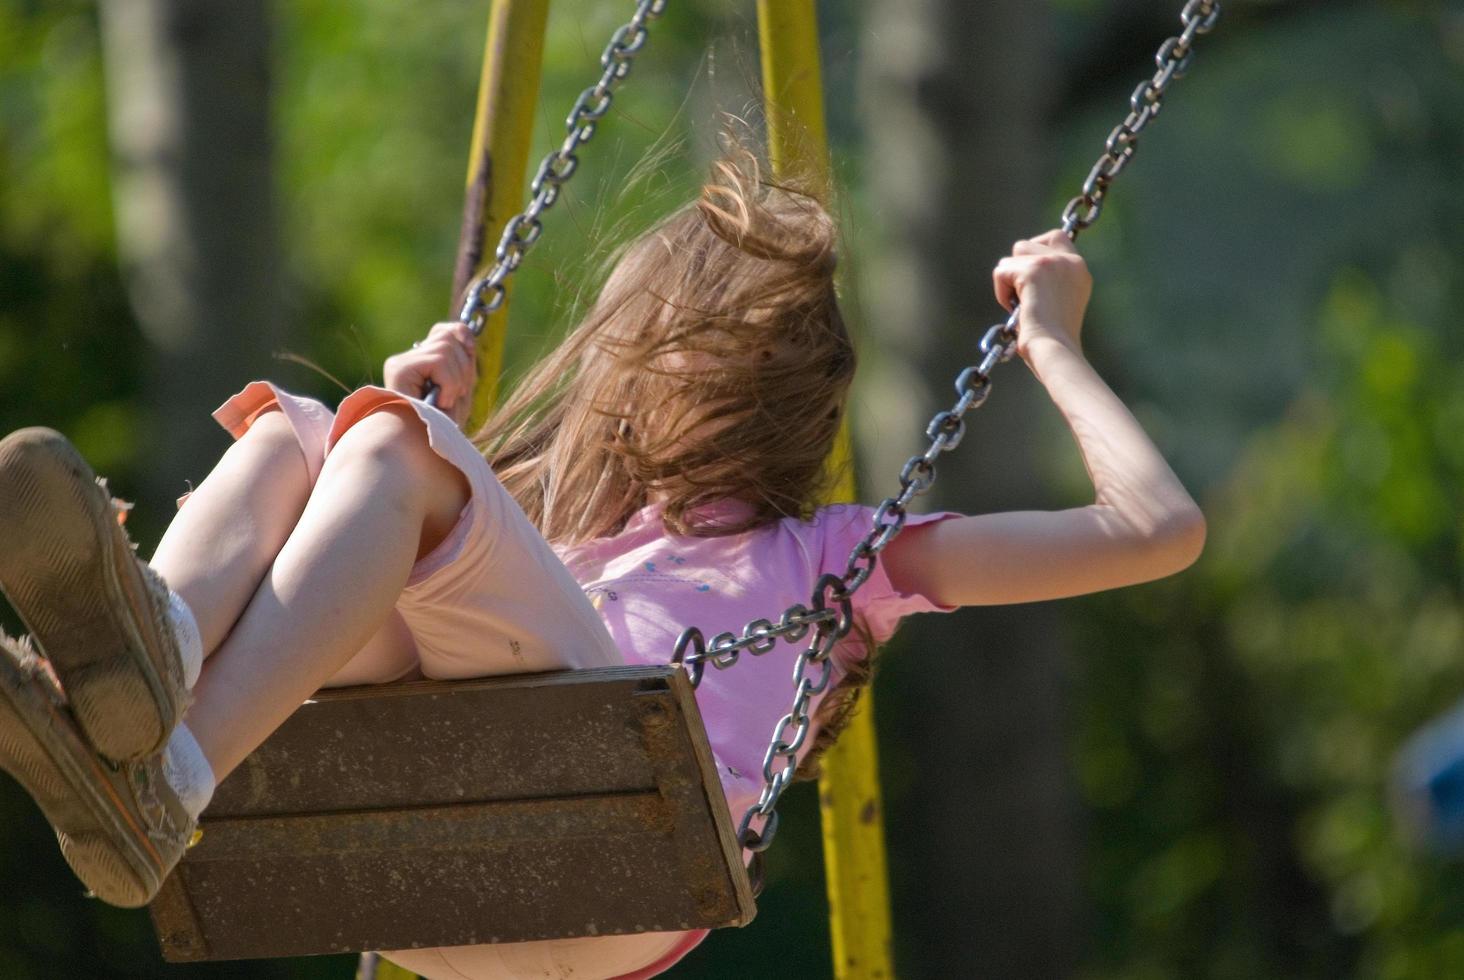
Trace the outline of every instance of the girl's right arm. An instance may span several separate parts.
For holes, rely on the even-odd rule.
[[[1089,593],[1161,578],[1187,567],[1200,555],[1205,535],[1204,516],[1137,421],[1084,359],[1079,333],[1092,283],[1084,263],[1060,230],[1019,244],[994,270],[997,297],[1006,307],[1019,298],[1022,308],[1017,348],[1068,422],[1093,482],[1095,501],[1088,506],[1053,512],[1011,512],[965,517],[913,527],[892,542],[883,557],[893,585],[899,592],[918,593],[941,605],[980,605],[1031,602]]]

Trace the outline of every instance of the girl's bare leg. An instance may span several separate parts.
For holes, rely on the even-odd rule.
[[[219,781],[363,647],[389,618],[415,561],[446,538],[468,500],[469,489],[462,473],[431,449],[420,421],[409,408],[395,407],[368,416],[349,429],[332,450],[303,511],[241,615],[205,666],[187,722]]]
[[[296,437],[283,413],[276,409],[263,414],[228,451],[171,522],[150,563],[190,607],[199,625],[205,657],[220,645],[254,593],[303,511],[311,490],[307,467]]]

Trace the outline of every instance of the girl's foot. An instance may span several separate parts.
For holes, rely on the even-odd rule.
[[[186,706],[188,682],[169,613],[170,592],[160,578],[135,555],[111,498],[79,454],[60,434],[46,428],[21,429],[0,441],[0,585],[58,675],[81,730],[100,754],[115,760],[138,760],[161,750]]]
[[[40,659],[10,638],[0,635],[0,766],[16,778],[38,804],[56,832],[64,857],[94,896],[116,906],[135,907],[149,903],[191,842],[196,826],[165,778],[161,755],[118,766],[103,759],[84,740]]]

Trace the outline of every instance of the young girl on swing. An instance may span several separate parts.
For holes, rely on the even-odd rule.
[[[477,435],[481,453],[459,431],[474,380],[472,335],[460,324],[437,324],[421,346],[387,359],[384,387],[352,392],[335,411],[255,381],[215,414],[238,441],[182,506],[148,564],[134,557],[111,499],[70,445],[50,430],[22,430],[0,443],[0,584],[32,634],[0,648],[0,762],[41,805],[72,868],[95,895],[118,906],[146,904],[184,852],[215,785],[321,686],[665,662],[685,624],[720,633],[804,600],[821,571],[841,568],[871,522],[864,506],[814,507],[854,370],[854,354],[834,295],[835,227],[812,197],[762,184],[750,158],[719,162],[701,197],[632,243],[584,320]],[[1156,579],[1188,566],[1202,548],[1204,518],[1143,430],[1082,356],[1079,333],[1092,282],[1082,260],[1059,231],[1018,243],[993,272],[997,300],[1023,307],[1017,349],[1069,422],[1095,487],[1094,503],[1065,511],[913,517],[853,602],[859,628],[836,654],[836,678],[860,679],[874,650],[909,612],[1054,599]],[[672,965],[702,934],[658,934],[402,952],[392,958],[430,977],[648,977]],[[708,674],[696,693],[732,814],[741,814],[759,793],[762,751],[784,707],[793,646]],[[429,379],[440,388],[439,411],[414,398]],[[850,691],[846,683],[818,711],[819,724]]]

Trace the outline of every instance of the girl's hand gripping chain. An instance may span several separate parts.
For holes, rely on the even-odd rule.
[[[1093,284],[1086,266],[1062,231],[1055,231],[1018,243],[993,271],[996,296],[1007,307],[1020,300],[1017,348],[1070,426],[1093,484],[1093,503],[1057,511],[1022,511],[982,514],[913,528],[891,543],[883,558],[896,591],[918,593],[942,605],[986,605],[1040,601],[1111,589],[1171,575],[1196,560],[1206,535],[1203,515],[1138,422],[1082,356],[1081,326]]]
[[[1031,365],[1034,348],[1048,341],[1059,343],[1074,353],[1081,353],[1080,335],[1085,311],[1092,291],[1092,278],[1084,261],[1064,232],[1055,229],[1033,239],[1016,241],[1011,255],[1002,259],[994,269],[993,280],[998,300],[1009,310],[1020,299],[1022,311],[1018,335],[1018,352]]]
[[[429,382],[437,388],[436,406],[461,426],[465,422],[471,408],[471,397],[476,381],[476,340],[468,326],[456,320],[433,325],[425,341],[413,344],[412,348],[387,358],[384,367],[385,387],[412,397],[421,397]]]

